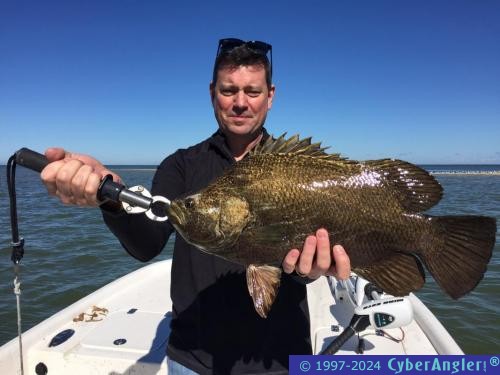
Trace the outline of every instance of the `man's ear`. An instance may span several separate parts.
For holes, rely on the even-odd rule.
[[[268,98],[268,109],[270,110],[272,106],[273,100],[275,93],[276,88],[275,87],[274,85],[271,85],[270,89],[269,87]]]
[[[213,103],[215,95],[215,84],[212,82],[210,82],[209,89],[211,101]]]

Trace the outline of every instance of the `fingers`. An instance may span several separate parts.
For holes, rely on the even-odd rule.
[[[77,160],[69,160],[62,166],[58,172],[57,177],[57,193],[59,197],[64,196],[70,197],[71,195],[74,199],[73,189],[76,193],[78,187],[73,187],[72,184],[79,170],[83,165],[83,163]]]
[[[84,194],[86,202],[87,202],[92,206],[97,206],[99,203],[97,199],[97,193],[99,185],[100,185],[101,179],[100,175],[99,175],[95,173],[91,173],[88,178],[87,182],[85,185]]]
[[[303,249],[297,264],[295,268],[297,273],[302,276],[308,276],[312,269],[314,258],[316,251],[317,240],[316,236],[311,235],[306,238]]]
[[[113,179],[114,182],[122,184],[122,181],[120,176],[113,172],[103,167],[103,169],[101,169],[98,171],[99,177],[100,175],[100,180],[106,176],[108,175],[112,175]]]
[[[339,279],[345,280],[349,278],[351,272],[351,268],[350,259],[345,250],[341,245],[335,245],[333,248],[333,253],[334,263],[328,273],[331,274]]]
[[[92,190],[87,186],[89,179],[91,183],[96,178],[99,182],[99,177],[93,171],[91,166],[85,165],[79,165],[75,172],[69,185],[71,190],[70,192],[73,197],[74,203],[81,206],[90,205],[95,205],[95,194],[94,197],[90,197],[91,192],[87,193],[88,190]],[[96,191],[97,193],[97,186]]]
[[[295,267],[300,256],[300,251],[297,249],[291,249],[285,257],[283,263],[282,262],[282,267],[285,273],[289,274],[293,272],[295,269]]]
[[[85,155],[70,153],[60,148],[51,148],[46,151],[46,157],[52,162],[47,165],[41,173],[41,177],[50,195],[54,195],[58,197],[62,203],[83,206],[95,206],[99,204],[96,198],[97,191],[102,177],[108,174],[112,174],[115,181],[120,182],[120,177],[106,169],[100,162],[95,159]]]
[[[118,176],[105,168],[104,165],[94,158],[90,156],[82,154],[75,153],[65,150],[61,148],[53,147],[54,148],[49,148],[45,151],[45,155],[50,162],[61,160],[69,161],[70,160],[79,160],[85,164],[90,166],[94,169],[96,173],[101,174],[103,178],[107,174],[112,174],[114,178],[115,182],[119,182],[115,180]]]
[[[42,180],[46,187],[49,194],[55,196],[57,191],[57,187],[55,181],[58,172],[61,167],[65,164],[64,161],[55,161],[48,164],[42,171],[40,175]]]
[[[315,279],[325,274],[329,269],[332,261],[331,257],[332,257],[331,253],[330,242],[328,232],[324,229],[319,229],[316,233],[317,243],[315,256],[315,260],[312,266],[312,268],[308,276],[308,278]]]
[[[301,276],[314,279],[324,274],[329,270],[331,262],[331,257],[330,244],[328,232],[324,229],[319,229],[315,235],[309,235],[306,239],[301,253],[296,248],[290,251],[285,258],[282,265],[285,272],[290,273],[294,271]]]
[[[315,235],[309,235],[306,239],[301,253],[296,249],[291,250],[286,256],[282,264],[283,270],[287,273],[291,273],[295,270],[300,276],[307,277],[311,279],[315,279],[323,275],[331,275],[341,279],[347,279],[350,275],[351,271],[350,260],[344,248],[340,245],[330,246],[330,241],[328,233],[325,229],[319,229]]]
[[[66,155],[66,151],[64,149],[55,147],[53,148],[49,148],[45,151],[45,155],[49,161],[50,162],[51,162],[64,159]]]

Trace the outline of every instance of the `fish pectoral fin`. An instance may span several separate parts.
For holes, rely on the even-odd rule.
[[[276,223],[258,227],[252,228],[251,232],[251,237],[249,240],[256,244],[266,244],[266,246],[270,246],[274,244],[278,245],[287,240],[287,237],[284,233],[290,232],[289,223]]]
[[[278,292],[282,270],[280,268],[265,265],[261,266],[249,265],[246,272],[248,291],[253,300],[254,306],[257,312],[262,318],[266,318],[269,311],[275,299]]]
[[[410,254],[396,253],[394,256],[366,267],[356,267],[354,270],[358,275],[374,283],[385,292],[395,296],[404,296],[421,288],[425,282],[425,275],[423,267],[420,261],[414,256]]]

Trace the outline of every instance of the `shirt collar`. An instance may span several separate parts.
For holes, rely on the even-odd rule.
[[[226,137],[219,128],[209,139],[209,143],[223,153],[224,155],[232,160],[234,160],[233,156],[226,142]],[[271,136],[263,126],[262,131],[263,135],[260,143],[262,144],[264,142]]]

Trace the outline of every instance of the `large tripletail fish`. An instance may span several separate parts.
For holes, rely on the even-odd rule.
[[[280,265],[287,252],[293,248],[302,249],[305,238],[320,228],[327,229],[335,243],[343,245],[350,258],[353,271],[377,285],[385,291],[396,296],[405,295],[422,287],[425,281],[424,265],[447,294],[456,299],[471,291],[483,277],[495,242],[496,222],[494,218],[479,216],[432,216],[421,213],[439,202],[442,196],[442,187],[428,172],[406,161],[388,159],[359,162],[341,157],[337,154],[326,154],[319,144],[311,144],[310,138],[301,141],[297,135],[288,139],[283,136],[277,139],[270,138],[198,194],[173,201],[168,210],[169,219],[185,240],[207,252],[247,266],[247,283],[257,311],[264,318],[271,307],[278,289],[281,272]]]

